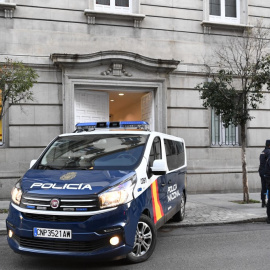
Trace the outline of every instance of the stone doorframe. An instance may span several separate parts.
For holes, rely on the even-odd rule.
[[[166,133],[167,129],[167,86],[169,82],[169,74],[176,69],[180,62],[175,60],[164,60],[145,57],[134,53],[122,51],[104,51],[96,53],[79,55],[77,54],[52,54],[50,57],[54,64],[62,69],[63,108],[63,133],[74,131],[74,92],[76,89],[99,90],[107,91],[112,90],[125,90],[154,92],[155,130]]]

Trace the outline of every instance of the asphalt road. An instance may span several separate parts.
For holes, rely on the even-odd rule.
[[[6,242],[6,236],[0,236],[0,270],[52,270],[57,269],[61,270],[108,269],[127,269],[129,270],[138,269],[142,270],[147,269],[161,270],[168,269],[192,269],[235,270],[233,269],[242,270],[256,269],[260,270],[269,269],[270,259],[270,226],[265,223],[255,223],[251,224],[243,224],[220,226],[210,226],[164,229],[159,230],[157,244],[155,252],[149,260],[143,263],[135,265],[127,265],[122,261],[93,263],[85,261],[64,259],[46,258],[23,256],[14,253],[8,246]]]

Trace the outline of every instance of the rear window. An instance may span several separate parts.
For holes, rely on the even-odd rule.
[[[165,139],[164,140],[165,149],[166,153],[167,163],[169,170],[173,170],[178,168],[184,166],[185,162],[185,158],[184,145],[182,142]]]
[[[121,135],[115,134],[107,134],[101,135],[94,134],[92,135],[81,135],[60,137],[52,143],[43,156],[38,166],[38,169],[81,169],[90,170],[95,169],[102,170],[107,169],[114,170],[134,170],[139,164],[144,153],[145,147],[148,137],[148,135],[125,134]]]

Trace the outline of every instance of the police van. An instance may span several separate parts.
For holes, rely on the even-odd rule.
[[[101,259],[116,259],[125,257],[129,262],[134,263],[145,261],[150,257],[156,247],[157,229],[172,219],[177,222],[183,221],[185,215],[186,191],[186,154],[185,143],[183,139],[157,132],[149,132],[147,122],[140,121],[130,122],[113,122],[81,123],[76,125],[76,129],[74,133],[60,135],[51,142],[38,159],[31,162],[30,168],[14,187],[11,194],[12,199],[6,223],[8,236],[8,244],[15,252],[25,254],[85,257],[96,260]]]

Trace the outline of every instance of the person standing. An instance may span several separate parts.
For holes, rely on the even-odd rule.
[[[261,180],[261,195],[262,207],[265,207],[266,205],[266,194],[267,190],[266,175],[269,177],[269,181],[270,179],[270,166],[268,169],[266,164],[269,156],[270,156],[270,140],[266,140],[265,148],[261,153],[259,157],[260,163],[259,169],[259,173]],[[269,168],[269,172],[268,170]],[[267,169],[267,173],[266,171]]]

